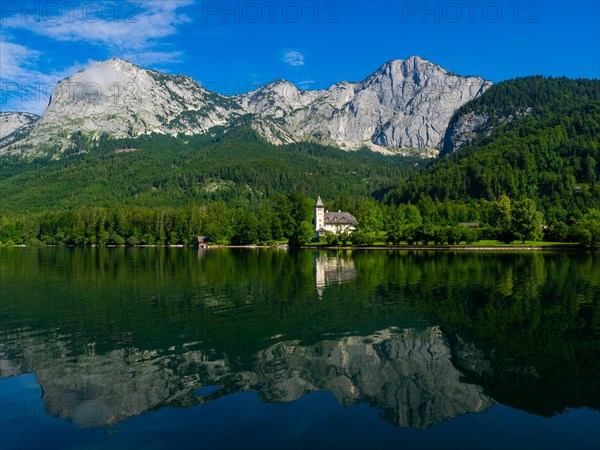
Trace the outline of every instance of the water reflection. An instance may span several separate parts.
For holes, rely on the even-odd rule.
[[[547,417],[577,407],[600,408],[598,382],[600,339],[600,273],[599,254],[441,254],[393,252],[310,252],[247,250],[207,250],[199,256],[195,251],[147,249],[1,249],[0,256],[0,379],[33,372],[42,388],[46,411],[83,427],[102,426],[166,406],[186,407],[213,402],[231,394],[255,390],[266,403],[292,402],[318,390],[330,391],[343,406],[365,402],[381,410],[381,418],[398,427],[424,428],[464,414],[482,412],[497,402]]]
[[[134,348],[114,350],[104,354],[88,353],[70,357],[53,357],[65,353],[58,342],[39,342],[33,337],[21,341],[23,348],[22,359],[11,359],[5,350],[0,355],[1,376],[5,378],[33,370],[43,391],[43,399],[48,412],[68,419],[82,427],[103,426],[167,405],[185,407],[207,402],[235,392],[257,391],[267,403],[291,402],[317,390],[329,390],[343,406],[366,402],[381,409],[383,418],[396,426],[422,428],[467,413],[484,411],[493,402],[479,386],[461,381],[461,373],[451,362],[452,353],[447,341],[438,326],[422,329],[386,329],[368,336],[353,336],[319,341],[312,345],[304,345],[299,341],[280,341],[256,353],[247,364],[234,364],[230,355],[216,355],[201,349],[185,351],[167,350],[143,351]],[[219,385],[217,390],[203,388]]]
[[[326,286],[335,283],[339,284],[356,278],[356,270],[352,256],[351,251],[335,252],[336,253],[321,251],[316,254],[315,267],[315,283],[318,295],[322,298]]]

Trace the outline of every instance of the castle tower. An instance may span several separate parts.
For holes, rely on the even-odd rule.
[[[325,215],[325,206],[319,195],[315,207],[315,219],[314,223],[315,229],[315,234],[319,237],[319,230],[323,229],[325,224],[324,225]]]

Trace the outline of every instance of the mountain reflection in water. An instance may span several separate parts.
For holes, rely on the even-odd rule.
[[[247,391],[256,391],[265,403],[290,403],[317,391],[329,391],[344,407],[364,402],[380,410],[382,418],[397,427],[425,428],[464,414],[483,412],[498,401],[543,415],[553,415],[569,407],[587,406],[598,409],[597,360],[591,357],[599,349],[598,328],[599,275],[596,255],[438,255],[391,252],[313,252],[208,250],[200,253],[151,249],[125,250],[6,249],[0,252],[1,327],[0,332],[0,379],[33,372],[42,390],[45,410],[85,428],[113,424],[165,406],[190,407]]]
[[[182,349],[181,354],[173,350],[142,351],[137,349],[115,350],[102,355],[93,353],[63,358],[51,357],[63,353],[59,345],[36,343],[34,338],[25,343],[24,360],[16,368],[2,355],[2,376],[14,375],[24,371],[34,371],[43,390],[43,400],[48,411],[55,415],[66,417],[81,426],[98,426],[110,424],[167,405],[186,407],[213,400],[223,395],[250,390],[257,391],[266,403],[291,402],[317,390],[328,390],[345,406],[365,401],[383,410],[383,417],[395,426],[423,428],[465,413],[484,411],[492,402],[477,385],[462,382],[460,372],[452,365],[450,348],[438,326],[421,330],[383,330],[369,336],[350,336],[335,340],[324,340],[308,346],[296,341],[280,341],[258,352],[247,367],[233,367],[228,356],[215,357],[204,351]],[[222,388],[207,396],[195,395],[202,387],[216,385]]]

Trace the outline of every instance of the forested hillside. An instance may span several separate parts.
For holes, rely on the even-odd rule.
[[[195,205],[224,200],[231,206],[255,209],[267,199],[273,199],[276,194],[298,191],[315,198],[319,194],[329,198],[340,196],[380,196],[423,160],[418,158],[390,157],[368,151],[346,152],[314,144],[301,143],[278,147],[265,142],[249,129],[241,128],[232,133],[213,137],[204,136],[182,139],[154,135],[137,139],[105,140],[93,145],[80,136],[75,136],[76,144],[70,154],[53,161],[36,159],[31,162],[4,158],[0,170],[0,213],[4,214],[90,207],[134,206],[147,208]]]
[[[531,76],[505,81],[494,85],[483,95],[465,104],[454,113],[449,123],[448,132],[445,136],[442,155],[449,153],[456,149],[456,140],[460,141],[461,126],[468,129],[475,127],[476,136],[485,136],[502,124],[527,115],[541,116],[552,111],[556,112],[578,106],[588,101],[600,99],[600,85],[598,80],[580,79],[573,80],[565,78],[546,78],[539,76]]]
[[[424,197],[430,197],[435,201],[453,200],[464,201],[482,200],[495,201],[505,194],[512,199],[531,198],[545,213],[551,212],[564,220],[570,215],[578,217],[589,209],[600,207],[600,80],[545,79],[541,76],[507,81],[494,86],[482,96],[459,109],[451,121],[456,123],[466,116],[473,118],[482,115],[488,119],[475,130],[476,137],[471,143],[442,158],[408,180],[399,183],[389,196],[392,202],[415,202]]]

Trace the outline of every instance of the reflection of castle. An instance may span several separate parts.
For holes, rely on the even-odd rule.
[[[326,286],[335,283],[340,284],[343,282],[351,280],[356,277],[356,271],[354,261],[349,254],[345,257],[337,252],[333,257],[331,253],[324,252],[320,252],[315,261],[315,279],[316,287],[319,297],[322,297],[324,290]]]
[[[9,352],[0,347],[0,368],[4,368],[0,377],[14,376],[27,371],[34,371],[42,388],[45,407],[50,413],[67,418],[80,426],[88,427],[108,425],[163,406],[185,407],[212,401],[222,395],[252,390],[258,392],[266,403],[292,402],[314,391],[329,390],[344,406],[366,401],[382,410],[382,417],[396,426],[422,428],[467,413],[485,411],[493,402],[479,386],[462,381],[460,372],[452,363],[450,346],[438,327],[419,330],[386,329],[368,336],[349,336],[339,339],[324,340],[309,346],[294,340],[278,342],[256,353],[248,364],[233,370],[228,355],[218,357],[198,348],[199,343],[191,343],[181,354],[166,350],[142,351],[137,349],[115,350],[102,355],[93,353],[67,358],[54,358],[66,350],[58,341],[48,344],[36,342],[36,337],[27,338],[21,357],[14,360],[14,349]],[[195,395],[200,388],[217,385],[222,388],[209,396]]]

